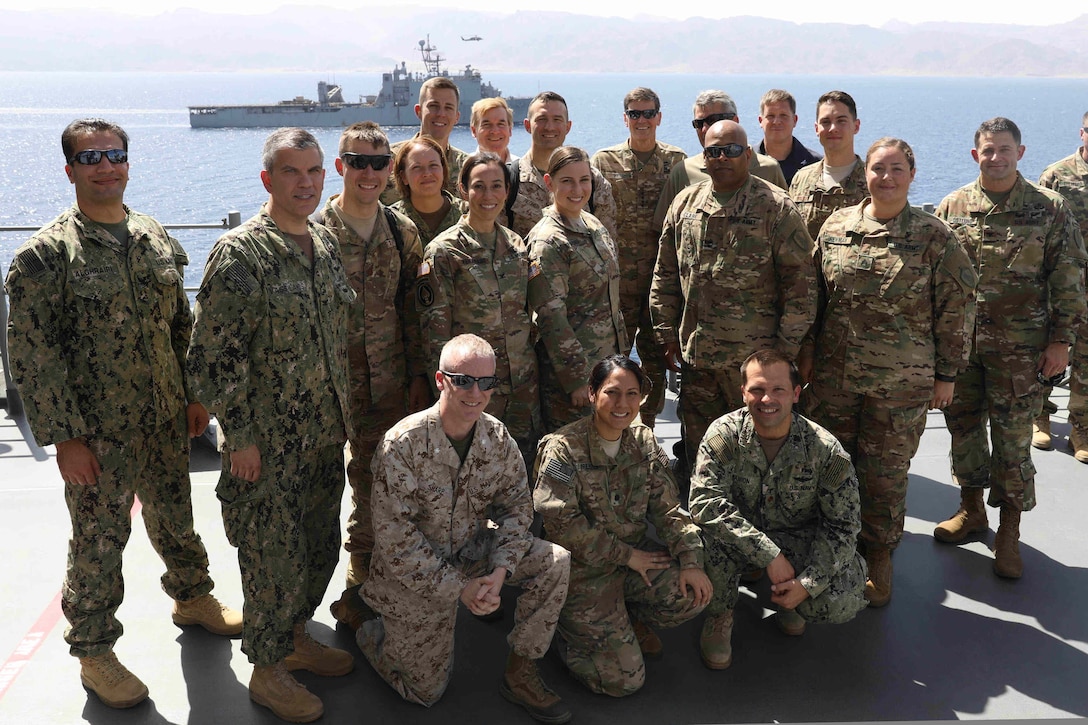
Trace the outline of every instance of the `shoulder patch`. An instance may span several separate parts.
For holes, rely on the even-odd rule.
[[[537,262],[530,262],[529,269],[529,274],[528,279],[531,280],[538,276],[542,273],[540,266]]]
[[[570,465],[562,463],[558,460],[552,459],[548,463],[544,470],[544,474],[565,484],[570,484],[573,479],[574,469]]]
[[[720,433],[717,433],[706,441],[707,446],[724,461],[726,454],[726,444],[724,436]]]
[[[658,447],[657,453],[654,457],[655,460],[666,469],[670,469],[670,461],[668,456],[664,449]]]
[[[417,273],[417,278],[425,277],[429,274],[431,269],[430,265],[427,261],[423,261],[419,266]]]
[[[419,279],[416,286],[416,297],[418,302],[422,307],[427,308],[431,307],[434,303],[434,292],[428,277],[424,277]]]
[[[16,256],[16,263],[25,275],[32,277],[46,271],[46,267],[40,256],[31,249],[25,249]]]
[[[221,271],[229,285],[234,288],[239,292],[247,296],[254,294],[257,290],[259,286],[257,280],[253,277],[252,273],[239,263],[233,260],[226,263]]]

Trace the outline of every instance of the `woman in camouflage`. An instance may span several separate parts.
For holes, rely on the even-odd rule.
[[[398,148],[394,160],[394,182],[401,199],[392,205],[393,209],[406,215],[418,228],[421,243],[424,247],[441,232],[455,225],[467,208],[463,200],[456,198],[443,188],[448,172],[447,160],[441,146],[430,136],[422,135],[409,140]]]

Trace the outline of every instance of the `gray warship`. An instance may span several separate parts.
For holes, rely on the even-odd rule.
[[[481,98],[500,97],[502,92],[490,83],[483,81],[479,71],[467,65],[460,72],[451,75],[441,65],[445,61],[428,37],[419,41],[419,49],[425,69],[424,73],[410,73],[404,61],[391,72],[383,73],[380,93],[376,96],[361,96],[359,102],[345,102],[341,86],[323,81],[318,82],[317,101],[302,96],[268,105],[209,105],[189,106],[189,120],[192,128],[275,128],[287,126],[343,128],[358,122],[372,121],[384,126],[415,126],[420,122],[414,111],[422,84],[428,79],[439,76],[448,77],[456,83],[460,92],[460,125],[468,125],[472,105]],[[530,98],[526,97],[509,97],[505,99],[512,109],[516,120],[526,118]]]

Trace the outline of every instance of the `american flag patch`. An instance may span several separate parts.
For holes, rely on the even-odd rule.
[[[549,461],[544,470],[544,474],[557,480],[565,484],[569,484],[573,479],[574,469],[570,466],[553,459]]]

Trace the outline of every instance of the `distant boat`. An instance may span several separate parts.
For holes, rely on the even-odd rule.
[[[382,89],[378,95],[361,97],[359,102],[345,102],[341,86],[319,81],[316,101],[301,96],[267,105],[208,105],[188,106],[191,128],[275,128],[287,126],[318,127],[345,127],[363,121],[373,121],[384,126],[415,126],[420,122],[414,111],[422,84],[430,78],[444,76],[454,80],[460,91],[460,125],[468,125],[473,104],[482,98],[501,97],[501,92],[491,84],[483,81],[480,72],[467,65],[458,74],[452,75],[440,66],[444,59],[437,52],[437,47],[431,45],[428,35],[426,40],[419,40],[419,48],[426,73],[409,73],[404,61],[390,73],[382,73]],[[514,112],[515,121],[526,118],[530,97],[510,97],[505,99]],[[481,40],[478,35],[469,40]]]

